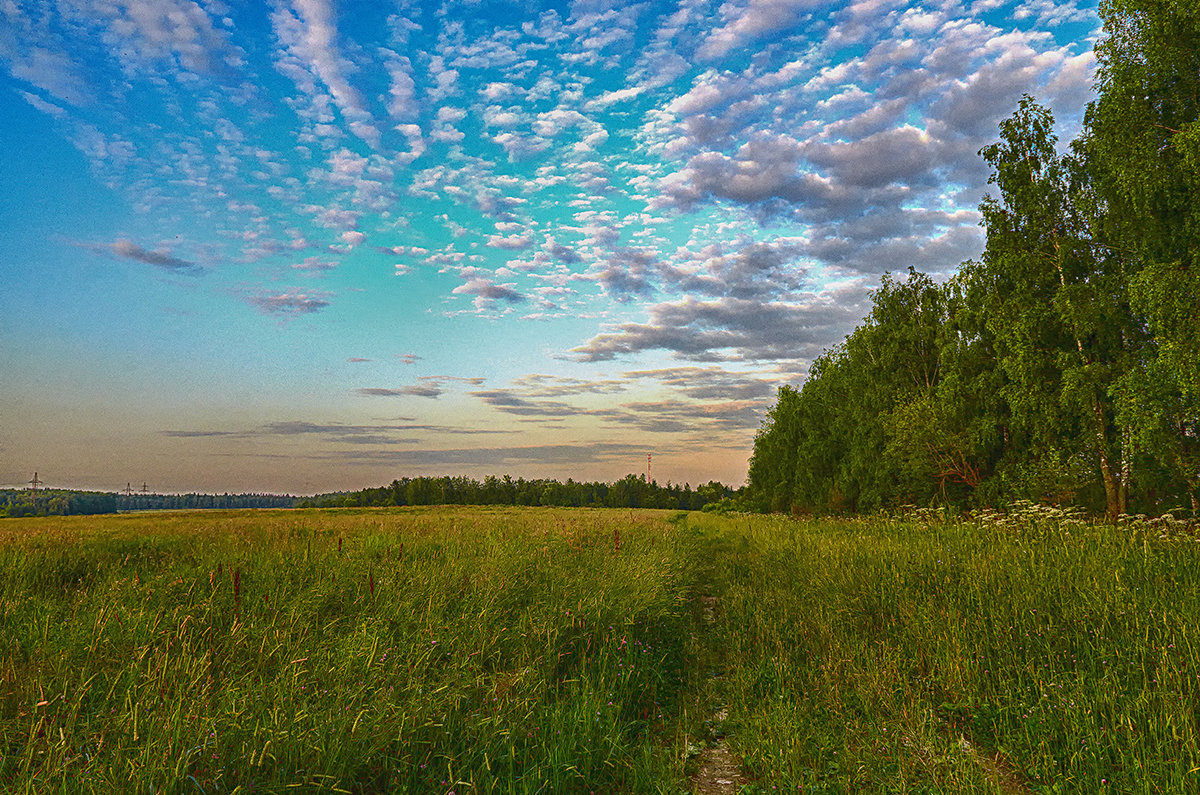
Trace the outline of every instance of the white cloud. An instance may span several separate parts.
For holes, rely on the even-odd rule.
[[[381,136],[360,93],[349,81],[354,69],[353,64],[342,56],[338,43],[338,33],[334,12],[329,0],[292,0],[292,10],[276,7],[271,16],[277,37],[286,53],[281,66],[285,73],[297,78],[296,67],[308,71],[323,83],[354,134],[377,150],[381,145]],[[317,87],[309,80],[301,79],[297,83],[301,90],[311,95],[315,93]]]
[[[251,296],[247,301],[264,313],[286,316],[292,316],[316,313],[330,305],[329,293],[316,293],[304,292],[294,289],[281,293],[272,294],[267,293]]]
[[[697,53],[700,58],[708,60],[724,56],[736,47],[740,47],[769,33],[779,35],[794,27],[801,21],[803,13],[823,5],[823,0],[750,0],[742,7],[730,2],[721,5],[721,12],[725,22],[723,26],[711,32]]]
[[[532,239],[526,235],[510,235],[506,236],[498,235],[488,235],[484,244],[492,248],[515,251],[529,248],[532,244]]]
[[[389,94],[387,109],[392,118],[399,121],[410,121],[418,115],[420,109],[416,97],[416,85],[413,75],[413,68],[409,58],[384,49],[386,69],[390,79]]]

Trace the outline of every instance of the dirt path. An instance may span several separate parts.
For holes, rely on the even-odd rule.
[[[722,705],[706,722],[708,736],[704,738],[704,746],[697,758],[699,769],[692,779],[693,792],[697,795],[725,795],[739,792],[747,780],[736,759],[730,751],[725,739],[724,726],[728,718],[728,708]],[[715,623],[719,604],[717,596],[701,596],[704,625]],[[718,671],[713,677],[718,678],[722,675]]]
[[[998,791],[1004,795],[1030,795],[1032,791],[1021,776],[1010,763],[999,754],[990,754],[983,752],[977,748],[969,741],[960,735],[959,740],[960,750],[972,758],[985,774]]]
[[[746,781],[746,779],[733,756],[729,751],[724,740],[720,740],[717,745],[706,749],[700,756],[700,769],[693,778],[693,792],[697,795],[724,795],[728,793],[737,793]]]

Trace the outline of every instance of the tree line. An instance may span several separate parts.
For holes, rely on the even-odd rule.
[[[216,494],[198,493],[176,494],[135,494],[117,494],[117,506],[119,511],[162,510],[272,508],[293,508],[298,500],[296,496],[261,493],[228,493]]]
[[[130,511],[153,510],[164,510],[260,508],[289,508],[295,505],[297,498],[289,495],[257,494],[130,494],[59,489],[36,490],[0,490],[0,517],[102,514]]]
[[[0,517],[100,514],[117,512],[117,495],[113,493],[70,490],[14,490],[0,490]]]
[[[488,476],[482,481],[463,476],[397,478],[390,485],[356,491],[318,495],[298,502],[298,507],[340,507],[430,505],[493,505],[583,507],[663,508],[683,510],[698,510],[733,496],[734,490],[714,480],[694,489],[688,484],[659,484],[642,476],[630,474],[613,483],[565,481]]]
[[[0,517],[96,514],[149,510],[170,510],[317,507],[361,507],[423,505],[486,505],[662,508],[682,510],[699,510],[735,496],[735,490],[713,480],[694,489],[688,484],[647,482],[645,477],[631,474],[614,483],[565,481],[490,476],[481,481],[466,477],[405,477],[379,488],[321,494],[307,498],[269,494],[133,494],[68,490],[0,490]]]
[[[1057,146],[1052,111],[1027,96],[999,129],[999,140],[981,150],[995,190],[979,205],[987,238],[983,254],[941,283],[911,268],[906,277],[885,276],[873,297],[871,313],[843,342],[816,358],[802,387],[782,386],[755,439],[745,500],[757,509],[808,512],[862,511],[907,504],[995,505],[1018,499],[1075,504],[1111,515],[1180,509],[1197,514],[1200,473],[1200,69],[1200,5],[1159,0],[1103,0],[1100,9],[1106,33],[1097,45],[1096,97],[1086,106],[1082,133],[1065,148]]]

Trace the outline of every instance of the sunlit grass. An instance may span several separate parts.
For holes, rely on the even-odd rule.
[[[704,742],[726,733],[754,792],[899,793],[921,792],[1172,793],[1200,790],[1197,718],[1200,713],[1200,544],[1167,524],[1112,527],[1035,510],[968,521],[936,515],[797,521],[779,517],[585,509],[406,508],[321,511],[254,511],[7,520],[0,527],[0,790],[19,792],[277,792],[289,789],[365,792],[685,792]]]
[[[1190,792],[1200,790],[1197,720],[1200,709],[1200,653],[1196,641],[1200,602],[1200,553],[1194,540],[1158,538],[1142,529],[1061,520],[1030,512],[1018,521],[899,521],[880,518],[802,523],[761,517],[726,536],[731,555],[718,639],[739,664],[730,668],[725,684],[736,746],[764,789],[816,792]]]
[[[650,735],[669,735],[684,677],[682,651],[690,588],[690,542],[662,512],[411,509],[400,511],[246,512],[6,522],[0,556],[0,610],[3,710],[0,788],[21,791],[276,791],[290,784],[365,792],[650,790],[683,780],[680,757]],[[618,526],[623,540],[619,554],[612,543]]]

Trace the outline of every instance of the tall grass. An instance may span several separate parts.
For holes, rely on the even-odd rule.
[[[1174,793],[1200,791],[1200,643],[1200,548],[1190,536],[1162,534],[1168,527],[1098,525],[1036,511],[970,520],[941,516],[815,521],[622,510],[411,509],[235,512],[9,520],[0,525],[0,790],[18,792],[278,792],[286,790],[369,792],[681,792],[705,741],[726,733],[755,791],[823,793]]]
[[[6,791],[215,792],[279,791],[287,787],[362,792],[478,792],[651,791],[678,786],[685,774],[673,740],[684,685],[694,544],[659,512],[453,509],[259,512],[23,520],[0,527],[0,788]],[[618,527],[623,541],[618,554],[612,540]]]
[[[1031,512],[1009,520],[961,521],[942,517],[918,521],[880,518],[802,523],[758,517],[725,534],[724,620],[715,627],[734,665],[722,684],[731,709],[731,740],[762,789],[813,792],[919,792],[1176,793],[1200,791],[1197,721],[1200,714],[1200,550],[1193,538],[1162,538],[1139,527],[1113,527]]]

